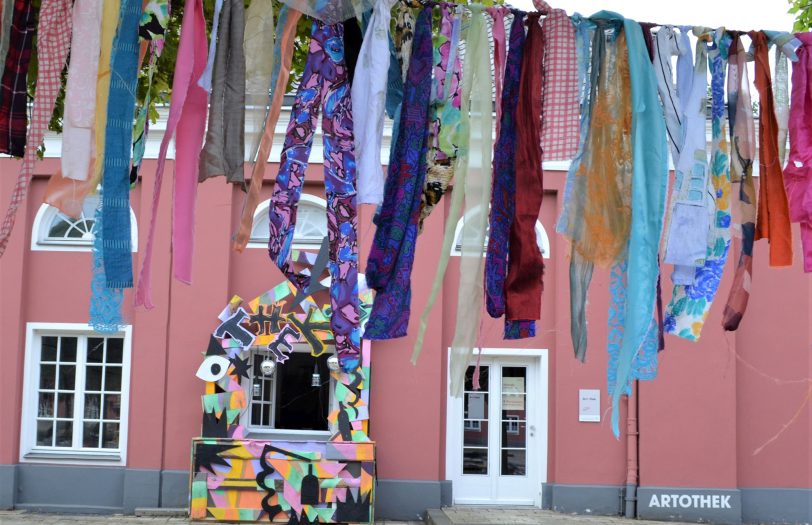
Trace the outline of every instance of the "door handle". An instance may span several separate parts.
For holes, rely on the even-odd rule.
[[[530,432],[530,436],[533,437],[534,437],[536,428],[535,429],[535,425],[530,425],[529,428]]]

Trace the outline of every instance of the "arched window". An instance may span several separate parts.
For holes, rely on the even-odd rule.
[[[294,231],[293,249],[316,250],[320,248],[323,238],[328,235],[327,226],[326,208],[327,202],[323,199],[307,194],[302,194],[298,206],[296,223]],[[269,219],[268,214],[271,200],[266,200],[259,204],[255,213],[250,240],[247,246],[251,248],[267,248],[269,237]]]
[[[47,204],[41,205],[34,220],[32,233],[31,250],[36,251],[90,251],[93,245],[94,237],[92,230],[95,219],[95,212],[99,202],[99,197],[95,195],[86,197],[79,217],[75,219],[67,216],[56,208]],[[133,252],[137,252],[137,244],[138,238],[136,216],[130,208],[131,228],[131,247]]]
[[[545,229],[540,221],[537,220],[535,225],[536,241],[544,259],[550,259],[550,245],[548,236]],[[464,217],[458,221],[455,231],[454,241],[451,252],[451,256],[461,256],[462,233]],[[486,233],[485,242],[487,247],[488,237]]]

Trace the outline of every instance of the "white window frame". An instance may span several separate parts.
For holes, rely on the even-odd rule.
[[[550,259],[550,242],[546,231],[540,220],[537,220],[535,226],[536,241],[544,259]],[[455,229],[454,240],[450,255],[453,256],[461,256],[461,237],[464,220],[462,217],[458,222]],[[487,247],[488,236],[486,233],[485,240],[485,244]],[[483,258],[485,252],[483,250]]]
[[[43,202],[38,210],[33,222],[30,251],[58,251],[81,252],[91,252],[93,245],[93,239],[52,239],[47,237],[54,218],[61,213],[59,209]],[[131,229],[131,250],[134,254],[138,248],[138,227],[136,217],[131,207],[130,209]]]
[[[240,415],[242,424],[246,429],[249,436],[256,436],[269,439],[275,436],[294,436],[301,439],[328,440],[336,431],[332,424],[328,424],[328,430],[321,431],[317,430],[305,430],[258,427],[252,425],[251,416],[253,399],[252,384],[253,377],[243,378],[241,383],[247,399],[247,406],[245,411]],[[328,414],[339,407],[335,395],[336,383],[335,378],[330,374],[329,390],[330,394]],[[302,343],[291,344],[293,352],[310,354],[311,348],[308,344]],[[274,381],[273,386],[271,411],[275,410],[277,401],[276,390],[276,384]],[[249,355],[250,369],[253,375],[253,354],[260,348],[252,348]],[[325,354],[335,354],[335,346],[329,345],[325,349]],[[276,365],[274,376],[285,363]],[[272,424],[276,417],[272,416]]]
[[[93,330],[89,325],[80,323],[51,323],[31,322],[26,324],[26,337],[19,462],[36,463],[126,465],[128,429],[130,378],[131,366],[132,328],[129,324],[118,332],[110,334],[101,334]],[[92,450],[80,448],[60,447],[41,447],[36,445],[36,424],[38,409],[38,388],[39,384],[41,340],[43,336],[68,336],[101,337],[114,336],[123,338],[120,417],[119,426],[119,449]],[[74,425],[80,425],[84,417],[84,390],[80,393],[77,388],[74,397]],[[84,385],[86,355],[80,363],[80,346],[77,346],[76,383]]]
[[[271,201],[268,199],[261,202],[257,207],[253,217],[251,233],[252,235],[247,244],[247,248],[260,248],[267,249],[268,245],[268,241],[267,237],[263,238],[253,236],[254,225],[258,219],[267,216],[270,206]],[[302,250],[319,250],[323,237],[315,241],[298,239],[295,235],[293,241],[291,248]],[[306,193],[302,193],[300,197],[299,203],[306,203],[319,208],[326,213],[327,203],[325,199]],[[327,236],[328,231],[324,231],[324,236]]]

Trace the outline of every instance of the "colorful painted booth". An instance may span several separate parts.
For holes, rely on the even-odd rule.
[[[319,306],[314,296],[301,294],[292,283],[285,282],[247,303],[235,295],[219,316],[220,324],[213,333],[197,376],[204,381],[202,437],[192,441],[192,453],[190,518],[198,520],[253,522],[259,521],[295,524],[314,523],[372,523],[375,479],[375,448],[368,436],[370,357],[369,342],[362,343],[361,362],[354,371],[342,372],[332,349],[333,338],[329,323],[330,306]],[[359,275],[361,326],[368,317],[372,296]],[[320,282],[322,291],[329,280]]]

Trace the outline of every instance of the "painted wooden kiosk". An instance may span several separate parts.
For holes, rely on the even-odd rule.
[[[335,404],[327,419],[333,432],[328,440],[295,441],[251,438],[242,419],[249,403],[245,383],[250,371],[251,350],[262,349],[278,368],[284,366],[294,345],[306,343],[314,357],[325,355],[333,341],[329,326],[330,306],[319,306],[312,294],[302,294],[288,281],[247,303],[235,295],[219,316],[220,324],[212,335],[197,376],[206,382],[206,391],[202,398],[203,412],[202,437],[193,440],[190,480],[190,518],[194,520],[239,522],[270,522],[294,524],[317,523],[374,523],[375,447],[368,435],[370,359],[370,344],[364,341],[360,361],[353,371],[344,371],[336,365],[331,367]],[[361,326],[367,320],[372,299],[363,276],[359,276]]]

